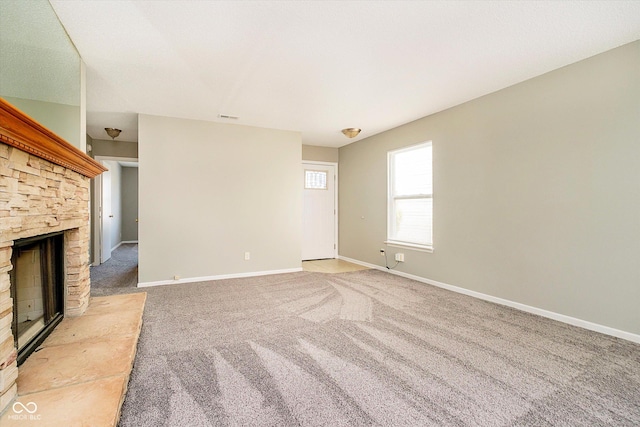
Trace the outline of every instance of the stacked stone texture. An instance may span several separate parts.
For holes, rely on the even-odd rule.
[[[16,381],[18,374],[16,359],[17,354],[11,329],[13,314],[13,303],[10,294],[10,279],[12,247],[15,240],[56,232],[64,231],[65,269],[65,316],[77,316],[82,314],[88,306],[90,289],[89,266],[89,178],[13,147],[0,143],[0,413],[6,408],[17,395]]]

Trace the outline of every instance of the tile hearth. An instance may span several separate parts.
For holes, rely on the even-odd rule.
[[[19,369],[17,403],[10,405],[0,419],[0,427],[37,425],[42,426],[80,426],[89,425],[97,427],[117,425],[135,355],[147,293],[135,293],[91,298],[88,309],[82,316],[64,319],[56,329]]]

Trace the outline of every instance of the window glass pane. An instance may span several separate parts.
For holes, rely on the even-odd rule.
[[[429,246],[433,246],[432,233],[433,200],[432,167],[432,145],[430,141],[419,145],[389,152],[389,158],[388,231],[388,240],[403,243]]]
[[[393,189],[394,195],[399,195],[432,194],[432,172],[431,167],[432,147],[429,145],[414,149],[393,154],[394,187]]]
[[[305,170],[305,189],[322,189],[327,190],[327,171],[321,171]]]
[[[394,201],[393,235],[390,238],[398,241],[428,245],[432,245],[432,209],[433,201],[430,197],[423,199],[400,199]]]

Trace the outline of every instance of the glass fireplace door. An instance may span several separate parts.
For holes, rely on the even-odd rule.
[[[20,363],[35,349],[62,318],[63,308],[63,234],[56,234],[20,240],[14,244],[12,257],[11,286],[11,292],[13,300],[13,332],[18,350],[18,359]]]

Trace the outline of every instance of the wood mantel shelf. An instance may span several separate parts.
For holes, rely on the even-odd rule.
[[[4,143],[79,173],[91,179],[108,169],[33,119],[0,97],[0,142]]]

